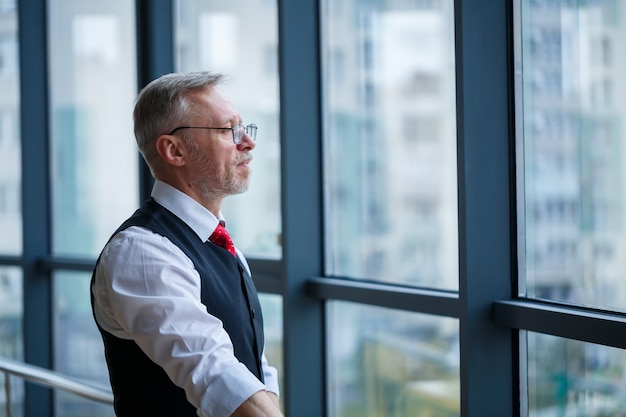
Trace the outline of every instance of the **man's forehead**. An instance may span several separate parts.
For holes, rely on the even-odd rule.
[[[208,118],[215,123],[224,123],[233,122],[238,123],[240,118],[239,114],[234,107],[232,103],[223,92],[222,90],[215,86],[209,86],[201,90],[197,91],[192,95],[191,99],[201,108],[202,112],[201,116]]]

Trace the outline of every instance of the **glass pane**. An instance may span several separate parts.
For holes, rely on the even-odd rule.
[[[55,369],[63,374],[104,385],[109,385],[109,377],[106,365],[102,340],[92,315],[90,301],[90,273],[76,272],[54,273],[54,335]],[[113,407],[70,394],[62,392],[56,392],[56,416],[79,416],[110,417],[114,416]]]
[[[125,0],[100,1],[96,0],[49,0],[49,38],[51,122],[52,196],[53,251],[57,254],[96,256],[115,229],[138,205],[138,155],[133,135],[132,112],[136,94],[135,31],[134,4]]]
[[[325,142],[326,258],[326,273],[330,275],[376,279],[444,289],[458,289],[458,264],[454,38],[453,1],[408,2],[403,0],[355,2],[344,0],[324,0],[322,16],[322,41]]]
[[[21,156],[19,114],[20,101],[19,92],[19,78],[17,4],[15,0],[0,1],[0,149],[0,254],[19,255],[22,251],[21,181]]]
[[[283,387],[283,316],[282,297],[277,295],[262,293],[258,295],[261,303],[264,322],[265,348],[265,353],[270,365],[277,368],[281,393],[284,393]],[[281,404],[284,400],[284,394],[280,398]]]
[[[517,66],[521,68],[523,165],[522,196],[525,226],[521,257],[522,295],[624,310],[626,253],[626,128],[626,49],[622,44],[626,34],[626,3],[612,0],[578,1],[538,1],[522,0],[521,5],[521,48],[517,54]]]
[[[385,416],[406,417],[420,416],[447,417],[460,416],[459,336],[457,320],[344,302],[328,302],[328,389],[330,417]]]
[[[241,0],[226,2],[209,2],[202,0],[176,1],[175,35],[176,39],[176,69],[183,72],[202,70],[225,73],[230,80],[221,86],[241,114],[245,123],[255,123],[259,128],[257,136],[257,146],[254,150],[253,172],[250,189],[246,192],[226,199],[222,207],[230,231],[238,247],[249,257],[279,259],[282,255],[281,243],[279,113],[277,4],[271,0]]]
[[[23,278],[21,269],[10,267],[0,267],[0,358],[12,359],[22,361],[24,355],[22,330],[23,326]],[[14,416],[19,417],[23,415],[24,401],[24,384],[22,379],[17,377],[11,377],[11,390],[10,394],[11,410]],[[4,374],[1,376],[0,384],[0,416],[6,408],[6,390]]]
[[[624,386],[624,376],[626,372],[626,351],[619,349],[546,335],[527,332],[528,354],[528,408],[530,417],[558,417],[562,416],[583,417],[597,417],[622,416],[626,406],[626,386]]]

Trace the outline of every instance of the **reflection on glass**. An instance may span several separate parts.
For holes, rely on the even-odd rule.
[[[377,279],[445,289],[458,289],[458,243],[456,161],[455,80],[453,1],[411,2],[400,0],[357,2],[346,0],[325,0],[323,4],[322,25],[325,160],[325,179],[327,259],[326,274]]]
[[[19,93],[19,76],[17,6],[15,0],[0,2],[0,171],[0,254],[19,255],[22,251],[21,179],[21,157],[19,115],[20,100]]]
[[[19,268],[7,267],[0,267],[0,358],[5,358],[23,361],[24,350],[22,329],[23,325],[23,306],[22,302],[23,296],[22,272]],[[23,415],[24,401],[24,387],[23,380],[12,376],[10,397],[13,415],[19,417]],[[6,410],[6,395],[0,395],[0,410]],[[5,393],[5,379],[3,376],[0,380],[0,392]]]
[[[458,320],[399,311],[345,302],[328,302],[328,388],[330,417],[383,416],[407,417],[420,416],[455,417],[460,416],[459,347]]]
[[[113,231],[138,206],[138,154],[133,136],[132,117],[133,102],[137,92],[135,56],[135,19],[133,2],[122,0],[101,1],[91,0],[49,0],[49,15],[50,99],[52,179],[53,195],[53,251],[58,254],[96,256]]]
[[[109,377],[104,355],[102,340],[92,316],[89,293],[91,273],[79,272],[54,273],[54,335],[55,369],[66,375],[105,385],[109,385]],[[113,407],[108,405],[95,402],[67,393],[56,391],[56,415],[62,416],[81,415],[87,415],[97,417],[114,417]]]
[[[523,0],[521,4],[521,51],[517,52],[518,67],[522,67],[523,123],[523,144],[525,244],[520,245],[523,251],[525,284],[519,291],[528,296],[624,310],[626,286],[623,276],[626,265],[626,132],[626,49],[621,45],[626,35],[626,3],[609,0],[582,2],[535,1]]]
[[[623,383],[626,372],[626,351],[619,349],[540,334],[527,332],[528,356],[528,408],[530,417],[585,416],[583,417],[622,416],[626,407],[626,388]]]
[[[278,369],[280,389],[282,393],[283,381],[283,318],[282,297],[278,295],[261,293],[259,297],[261,303],[264,322],[265,348],[265,353],[270,365]],[[282,402],[284,398],[283,394],[280,398]]]
[[[209,2],[201,0],[175,1],[176,71],[206,70],[225,73],[230,81],[221,86],[242,116],[244,123],[254,123],[258,125],[257,145],[254,150],[253,173],[250,188],[246,193],[225,199],[222,209],[228,223],[228,228],[238,246],[248,256],[277,259],[282,256],[281,242],[279,117],[277,5],[275,1],[261,0],[239,0],[227,2]]]

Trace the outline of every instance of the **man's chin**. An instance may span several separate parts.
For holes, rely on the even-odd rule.
[[[247,180],[246,182],[238,185],[239,186],[233,187],[232,194],[234,195],[241,194],[245,192],[249,189],[249,183]]]

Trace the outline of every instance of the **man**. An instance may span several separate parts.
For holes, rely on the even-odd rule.
[[[224,197],[246,191],[249,184],[251,152],[255,147],[256,125],[242,125],[240,115],[217,86],[223,76],[204,72],[183,74],[167,74],[150,83],[138,95],[134,111],[134,129],[138,147],[155,178],[152,196],[114,234],[102,251],[93,274],[91,288],[94,317],[102,336],[118,416],[143,416],[280,417],[276,369],[269,366],[265,357],[261,310],[247,262],[229,241],[220,208]]]

